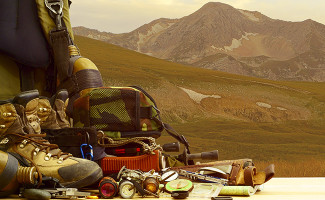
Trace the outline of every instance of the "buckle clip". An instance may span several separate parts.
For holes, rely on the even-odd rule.
[[[63,11],[63,9],[64,5],[62,0],[58,0],[49,2],[49,0],[44,0],[45,2],[46,7],[54,14],[57,15],[62,15]]]
[[[54,18],[56,26],[59,31],[62,27],[62,20],[63,10],[64,4],[62,0],[44,0],[46,7],[49,9],[51,17]]]

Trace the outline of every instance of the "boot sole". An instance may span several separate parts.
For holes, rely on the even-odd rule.
[[[80,188],[88,186],[93,184],[100,180],[103,176],[103,173],[101,168],[98,168],[97,170],[90,175],[86,177],[83,179],[79,180],[75,182],[66,183],[62,183],[62,185],[68,188]]]

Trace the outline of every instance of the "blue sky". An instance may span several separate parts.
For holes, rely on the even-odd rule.
[[[123,33],[132,31],[142,25],[159,18],[180,18],[188,15],[194,12],[211,0],[72,0],[72,5],[70,11],[72,26],[83,26],[96,29],[103,31],[115,33]],[[325,25],[325,0],[240,0],[221,0],[219,1],[230,5],[236,8],[259,12],[272,18],[290,21],[302,21],[306,19],[312,19]]]

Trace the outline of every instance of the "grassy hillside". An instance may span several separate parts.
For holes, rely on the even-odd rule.
[[[300,160],[311,157],[320,158],[325,156],[325,83],[295,82],[280,82],[236,75],[182,65],[158,59],[116,46],[87,38],[76,36],[76,42],[83,56],[93,60],[101,72],[106,86],[121,86],[138,85],[143,87],[155,98],[162,113],[163,120],[173,125],[176,130],[184,135],[189,139],[193,152],[205,151],[219,149],[220,159],[228,159],[248,157],[264,161],[281,160]],[[171,141],[168,136],[163,136],[158,140],[162,143]],[[217,95],[221,98],[216,98],[210,95]]]

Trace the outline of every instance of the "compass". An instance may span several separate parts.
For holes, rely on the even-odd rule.
[[[127,199],[131,199],[134,195],[136,193],[136,189],[132,182],[128,181],[125,180],[125,181],[120,182],[119,188],[119,192],[121,197]]]

